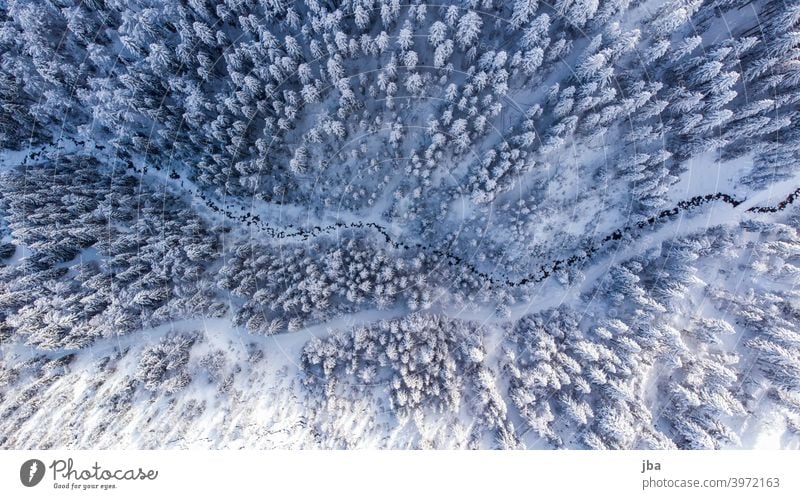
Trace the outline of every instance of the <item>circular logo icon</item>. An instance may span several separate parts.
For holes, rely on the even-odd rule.
[[[45,466],[43,462],[37,459],[30,459],[23,463],[20,469],[20,479],[23,485],[27,487],[33,487],[39,484],[43,478],[45,473]]]

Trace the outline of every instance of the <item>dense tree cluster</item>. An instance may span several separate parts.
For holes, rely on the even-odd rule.
[[[6,325],[12,328],[20,340],[43,349],[74,349],[83,347],[100,337],[123,334],[179,317],[222,314],[226,308],[222,302],[214,299],[215,290],[205,275],[206,267],[218,254],[218,238],[194,212],[179,199],[164,190],[148,187],[130,175],[104,171],[96,161],[89,158],[62,159],[57,163],[47,163],[7,172],[2,179],[2,205],[12,238],[23,250],[18,264],[0,269],[0,309]]]
[[[470,162],[463,178],[475,203],[489,202],[548,157],[572,143],[603,143],[618,135],[630,145],[619,157],[614,173],[634,183],[631,193],[644,211],[657,208],[680,167],[675,161],[712,148],[733,156],[757,151],[753,182],[771,172],[783,175],[799,143],[789,126],[796,112],[796,79],[791,61],[797,48],[795,5],[776,0],[760,6],[770,21],[712,45],[702,44],[702,31],[717,29],[718,12],[739,9],[741,1],[727,3],[671,1],[645,18],[640,27],[627,29],[622,21],[634,6],[626,2],[556,2],[473,2],[432,8],[418,1],[405,6],[391,0],[351,0],[335,6],[322,2],[221,2],[194,1],[54,3],[38,8],[29,2],[13,0],[1,12],[0,42],[6,55],[0,76],[3,95],[2,144],[13,149],[52,139],[54,128],[95,140],[103,136],[121,155],[169,156],[174,163],[184,163],[194,179],[228,193],[285,201],[320,196],[328,203],[359,206],[358,198],[374,203],[377,197],[367,196],[364,162],[365,152],[418,157],[406,194],[438,182],[436,172],[454,172],[447,158]],[[530,86],[553,85],[522,114],[520,122],[497,132],[498,117]],[[563,60],[575,69],[566,75],[559,69]],[[378,165],[383,176],[392,170]]]
[[[789,386],[798,386],[791,373],[792,332],[798,324],[782,311],[765,315],[766,304],[753,304],[748,312],[743,296],[712,287],[698,277],[698,266],[716,271],[713,261],[736,262],[749,256],[749,250],[736,247],[730,227],[716,227],[689,237],[666,241],[659,250],[616,265],[586,298],[588,314],[579,315],[575,308],[566,306],[522,318],[506,336],[503,372],[508,379],[508,396],[525,425],[521,431],[532,432],[552,447],[584,445],[593,448],[716,448],[742,444],[735,425],[750,416],[764,388],[780,403],[793,404]],[[720,306],[706,316],[696,316],[694,300],[708,292]],[[769,317],[769,323],[724,319],[729,312],[737,316]],[[742,333],[749,352],[733,349]],[[749,367],[754,358],[765,374],[763,378]],[[786,248],[775,240],[757,244]],[[797,237],[793,228],[782,237]],[[780,294],[765,293],[759,296],[779,298]]]
[[[347,399],[367,397],[377,390],[388,390],[390,410],[396,419],[402,421],[411,419],[421,429],[425,418],[457,414],[464,408],[472,413],[476,419],[471,445],[479,445],[484,431],[493,434],[495,446],[513,447],[517,445],[513,424],[508,419],[506,406],[495,384],[495,375],[485,362],[486,350],[482,344],[484,333],[475,324],[443,318],[435,315],[413,314],[400,320],[385,321],[366,327],[362,327],[325,339],[314,338],[304,347],[302,355],[305,387],[325,402],[326,417],[341,418],[349,407]]]
[[[435,291],[427,282],[427,274],[432,270],[424,253],[410,259],[392,255],[375,247],[376,243],[358,238],[358,234],[347,234],[333,244],[322,242],[309,245],[289,244],[277,247],[252,243],[238,246],[219,271],[218,286],[247,301],[236,311],[235,322],[246,326],[250,331],[268,335],[300,329],[309,320],[319,321],[336,313],[355,311],[368,306],[384,309],[401,304],[412,311],[431,308]]]

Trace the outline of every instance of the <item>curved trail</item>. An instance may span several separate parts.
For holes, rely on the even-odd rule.
[[[408,244],[395,240],[385,227],[373,222],[337,222],[329,225],[307,228],[295,228],[292,224],[285,229],[276,228],[261,220],[259,216],[247,214],[238,217],[220,208],[205,195],[198,194],[213,211],[224,214],[228,218],[249,225],[255,225],[270,237],[276,239],[298,238],[303,241],[343,229],[372,229],[382,235],[386,243],[396,249],[410,250],[417,249],[433,254],[445,260],[451,266],[461,266],[489,283],[489,288],[524,286],[541,282],[557,271],[587,260],[611,241],[621,240],[624,235],[637,231],[663,220],[715,201],[721,201],[735,208],[745,202],[725,193],[716,193],[696,196],[677,203],[673,208],[664,210],[646,220],[626,226],[607,235],[590,246],[566,259],[558,259],[543,265],[537,270],[517,279],[511,279],[505,276],[500,277],[481,271],[458,255],[420,243]],[[744,211],[754,213],[774,213],[784,209],[800,197],[799,187],[778,204],[764,207],[754,206]]]
[[[611,241],[621,240],[625,234],[629,234],[660,221],[715,201],[721,201],[735,208],[745,202],[727,194],[718,192],[713,194],[700,195],[678,202],[673,208],[663,210],[645,220],[618,229],[565,259],[558,259],[542,265],[537,270],[517,279],[510,278],[505,274],[499,277],[482,271],[458,255],[420,243],[408,244],[396,240],[383,225],[373,222],[336,222],[332,224],[305,228],[296,228],[291,224],[284,228],[277,228],[261,220],[259,216],[248,214],[237,216],[231,211],[221,208],[208,196],[198,188],[194,193],[213,212],[222,214],[227,218],[249,226],[254,225],[273,239],[284,239],[297,238],[303,241],[323,235],[330,234],[342,229],[371,229],[383,236],[385,243],[394,248],[405,250],[418,249],[437,256],[446,261],[449,266],[460,266],[488,283],[490,289],[502,287],[516,287],[539,283],[546,279],[555,272],[585,261],[601,250]],[[750,213],[775,213],[783,210],[800,198],[800,186],[774,206],[753,206],[744,211]],[[46,149],[42,147],[40,151],[29,153],[23,162],[27,163],[28,158],[35,160]],[[71,139],[77,146],[82,143]],[[100,150],[104,146],[94,145]]]

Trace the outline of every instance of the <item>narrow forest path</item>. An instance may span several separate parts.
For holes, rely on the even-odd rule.
[[[505,273],[493,274],[482,271],[462,257],[448,251],[420,243],[407,243],[391,233],[387,225],[370,221],[353,221],[353,217],[348,217],[350,221],[338,221],[331,223],[298,227],[292,224],[281,227],[268,223],[240,206],[243,215],[235,215],[236,208],[227,203],[224,209],[199,187],[189,180],[193,191],[192,195],[204,205],[212,212],[240,225],[255,228],[271,239],[279,240],[294,239],[301,242],[325,235],[332,235],[343,229],[367,229],[377,232],[388,246],[400,250],[418,250],[438,257],[450,266],[460,266],[471,274],[487,282],[490,289],[525,286],[542,282],[555,272],[566,269],[588,260],[613,242],[638,233],[659,223],[713,202],[722,202],[736,209],[744,204],[747,199],[738,199],[733,195],[720,192],[695,196],[677,203],[671,208],[665,209],[645,220],[624,226],[596,240],[590,245],[575,251],[571,256],[541,264],[537,270],[518,277],[512,277]],[[800,198],[800,186],[776,204],[763,206],[752,206],[742,209],[743,213],[763,214],[780,212]],[[29,151],[24,156],[19,152],[7,156],[3,162],[7,168],[12,160],[20,161],[23,165],[47,156],[48,146],[43,146],[34,151]],[[60,141],[54,148],[58,155],[78,152],[65,148]],[[170,183],[166,174],[157,176],[167,187]],[[83,142],[71,139],[74,147],[83,146]],[[94,144],[102,157],[105,147]],[[147,174],[128,164],[132,169],[143,176]],[[107,160],[111,158],[98,158]]]

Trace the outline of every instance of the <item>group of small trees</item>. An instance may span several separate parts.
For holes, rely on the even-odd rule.
[[[146,347],[141,354],[134,378],[142,383],[144,388],[152,392],[163,392],[167,394],[174,394],[189,384],[191,377],[187,368],[190,358],[190,350],[197,339],[197,335],[185,334],[178,334],[166,338],[151,346]]]

